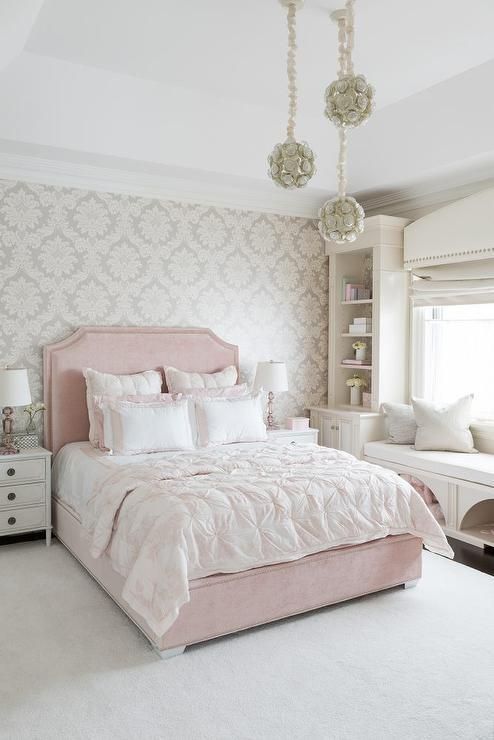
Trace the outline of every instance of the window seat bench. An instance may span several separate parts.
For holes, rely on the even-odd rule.
[[[431,451],[418,451],[409,445],[399,445],[380,441],[364,444],[364,460],[394,470],[399,474],[408,475],[420,480],[433,492],[441,507],[445,521],[444,530],[447,535],[480,547],[494,547],[494,455],[485,453],[474,454]]]

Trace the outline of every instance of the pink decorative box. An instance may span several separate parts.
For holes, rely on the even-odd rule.
[[[364,408],[368,408],[370,409],[372,405],[372,394],[368,392],[363,392],[362,395],[362,405]]]
[[[288,417],[285,424],[286,428],[293,431],[302,431],[309,428],[309,419],[306,417]]]

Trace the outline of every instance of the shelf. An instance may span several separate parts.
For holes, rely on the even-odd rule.
[[[372,298],[371,299],[351,300],[345,300],[341,301],[341,305],[357,305],[370,304],[374,303]]]
[[[340,368],[351,369],[372,370],[372,365],[351,364],[340,363]]]
[[[358,406],[349,404],[339,404],[337,408],[342,410],[359,412],[360,413],[373,413],[373,409],[359,405]]]
[[[356,338],[361,337],[373,337],[372,333],[368,333],[364,332],[362,333],[357,333],[359,334],[353,333],[343,333],[342,332],[341,337],[352,337]]]
[[[481,541],[485,544],[490,546],[494,546],[494,523],[491,522],[483,524],[475,525],[469,528],[460,530],[461,533]],[[491,530],[493,534],[490,533]]]

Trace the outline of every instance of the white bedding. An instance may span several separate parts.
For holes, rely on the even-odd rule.
[[[394,472],[359,460],[345,453],[313,445],[288,446],[257,444],[253,447],[245,443],[201,451],[166,453],[146,456],[147,462],[126,458],[99,459],[99,473],[92,462],[91,482],[84,482],[85,502],[77,498],[83,524],[91,536],[91,553],[95,558],[107,553],[114,569],[127,579],[121,596],[144,618],[157,635],[163,634],[175,620],[182,605],[189,600],[188,581],[221,572],[237,572],[269,564],[288,561],[344,544],[356,544],[391,535],[409,533],[422,538],[426,547],[451,558],[452,552],[441,529],[416,491]]]
[[[90,498],[94,491],[112,472],[117,470],[123,465],[138,465],[148,462],[157,462],[176,454],[175,452],[164,452],[127,456],[109,455],[93,447],[89,441],[68,443],[55,455],[52,472],[52,490],[54,494],[74,511],[77,515],[81,517]],[[261,447],[268,443],[239,443],[228,445],[228,449],[240,449]],[[201,450],[194,450],[194,456],[201,454]],[[205,454],[212,451],[204,450]]]

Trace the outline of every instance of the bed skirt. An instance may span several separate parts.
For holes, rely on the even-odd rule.
[[[124,578],[114,571],[107,555],[95,560],[90,554],[84,528],[72,511],[55,497],[53,501],[53,519],[54,533],[145,635],[157,650],[162,651],[203,641],[403,584],[421,578],[422,540],[409,534],[388,537],[357,545],[335,548],[293,561],[231,574],[221,574],[190,581],[190,602],[183,606],[176,621],[162,637],[155,635],[144,620],[121,597]]]

